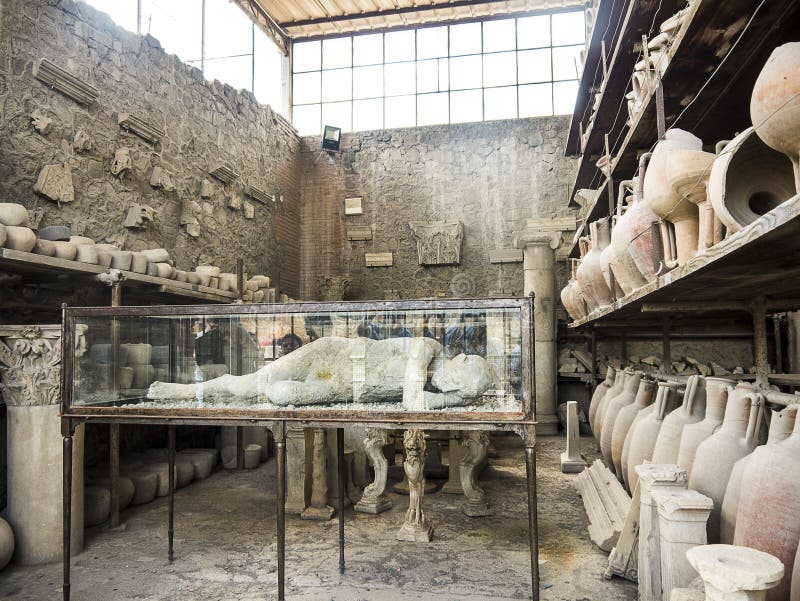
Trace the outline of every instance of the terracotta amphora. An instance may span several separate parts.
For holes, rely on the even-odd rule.
[[[737,513],[734,544],[754,548],[774,555],[787,566],[794,566],[797,549],[800,542],[800,446],[800,419],[795,419],[793,432],[786,440],[758,448],[746,467],[742,478],[743,488],[748,494],[741,494]],[[781,584],[767,592],[766,601],[784,601],[789,598],[791,587],[798,593],[798,582],[790,583],[792,570],[787,568]]]
[[[794,568],[792,574],[791,588],[790,601],[800,601],[800,546],[798,546],[798,551],[795,558]]]
[[[626,188],[633,190],[637,183],[637,179],[624,181],[620,184],[619,195],[621,212],[612,218],[611,242],[601,255],[601,264],[606,282],[611,288],[612,278],[618,289],[614,291],[619,299],[646,284],[647,281],[638,268],[629,250],[629,245],[631,241],[628,212],[636,205],[633,193],[627,197],[628,202],[624,211],[622,213],[623,200]]]
[[[639,167],[639,176],[634,179],[636,185],[634,191],[632,204],[625,212],[622,218],[617,222],[616,235],[626,241],[628,251],[635,265],[647,282],[654,280],[663,268],[663,245],[659,223],[660,219],[643,200],[643,185],[646,167],[652,153],[646,153],[640,158]]]
[[[636,395],[642,375],[640,372],[632,372],[624,384],[623,391],[614,398],[609,400],[603,418],[603,424],[601,436],[600,447],[604,461],[610,470],[614,473],[614,468],[612,452],[612,441],[615,424],[619,413],[622,408],[635,402]],[[626,374],[630,371],[626,369]]]
[[[639,477],[635,472],[635,467],[645,462],[651,460],[656,438],[666,415],[675,408],[677,399],[677,384],[670,382],[658,382],[658,389],[653,410],[649,412],[641,419],[635,422],[629,443],[628,460],[628,478],[627,482],[629,490],[634,490]]]
[[[591,239],[584,237],[578,239],[583,257],[577,270],[576,275],[582,292],[587,301],[591,300],[590,306],[603,307],[613,302],[612,293],[604,279],[600,260],[602,252],[610,242],[610,221],[606,218],[594,222],[589,225],[590,229]]]
[[[706,396],[704,378],[698,375],[693,375],[688,378],[681,406],[670,413],[665,417],[654,447],[652,459],[653,463],[676,464],[678,456],[682,433],[686,425],[696,423],[702,420],[705,414]]]
[[[579,285],[576,278],[577,259],[570,259],[571,269],[571,276],[569,281],[565,287],[561,291],[560,296],[562,303],[569,314],[575,321],[586,316],[587,312],[585,307]]]
[[[800,192],[800,91],[800,42],[793,42],[779,46],[774,50],[757,78],[751,98],[750,109],[751,119],[757,130],[758,136],[770,147],[787,155],[793,163],[796,190]]]
[[[604,397],[614,384],[617,370],[613,367],[609,365],[607,368],[606,376],[604,381],[596,387],[591,399],[590,403],[588,419],[593,433],[595,432],[595,417]]]
[[[658,390],[656,386],[653,402],[637,412],[631,425],[626,435],[621,456],[621,461],[623,481],[625,487],[629,489],[629,481],[628,477],[629,471],[629,458],[632,439],[638,423],[654,412],[655,406],[655,400],[658,394]]]
[[[728,400],[722,425],[716,432],[698,446],[688,486],[713,500],[714,506],[707,522],[708,544],[719,544],[719,537],[721,508],[730,475],[736,462],[752,452],[758,443],[759,425],[764,406],[764,400],[757,388],[749,384],[741,383],[735,388],[728,388]]]
[[[624,483],[624,477],[622,471],[622,453],[627,435],[638,413],[643,409],[651,405],[654,399],[656,385],[653,379],[642,378],[639,384],[634,403],[625,406],[621,408],[615,421],[612,435],[611,448],[615,474],[620,481]]]
[[[755,453],[740,459],[734,466],[726,490],[721,509],[720,530],[721,544],[733,544],[736,524],[736,518],[741,494],[754,494],[749,484],[743,482],[744,472]],[[792,433],[797,415],[798,405],[790,405],[779,412],[773,411],[766,445],[775,444],[787,438]]]
[[[676,150],[667,154],[666,174],[669,182],[678,197],[682,199],[680,203],[667,219],[675,224],[677,260],[682,265],[697,253],[701,235],[700,224],[700,205],[707,205],[707,183],[710,175],[711,167],[717,155],[699,150]]]
[[[705,414],[703,420],[685,426],[681,437],[676,464],[687,471],[687,478],[691,473],[698,447],[702,442],[715,433],[722,423],[724,417],[727,400],[727,388],[735,386],[736,381],[724,378],[709,377],[705,379]]]
[[[617,369],[615,375],[615,380],[613,385],[604,396],[597,409],[595,417],[595,427],[593,431],[599,451],[605,412],[609,402],[622,392],[626,379],[629,377],[625,371],[621,369]]]

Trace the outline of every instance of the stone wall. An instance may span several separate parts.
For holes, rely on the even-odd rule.
[[[66,0],[0,1],[0,201],[10,201],[45,210],[42,225],[67,224],[99,241],[111,242],[130,250],[167,247],[180,269],[191,269],[199,263],[213,263],[231,272],[240,256],[248,273],[270,274],[281,291],[295,297],[298,290],[299,193],[297,187],[299,139],[290,125],[269,107],[260,105],[250,93],[205,80],[200,71],[163,52],[156,38],[138,36],[115,26],[107,16],[84,4]],[[33,77],[33,65],[43,57],[99,89],[99,98],[86,108]],[[61,206],[33,192],[33,186],[42,165],[67,162],[71,169],[75,200]],[[118,127],[117,114],[133,113],[165,131],[165,135],[154,145]],[[132,204],[149,205],[156,210],[155,220],[142,230],[124,228],[125,213]],[[115,151],[123,146],[131,150],[132,170],[120,178],[111,174],[110,167]],[[209,167],[225,163],[242,176],[227,187],[208,175]],[[244,187],[251,184],[270,194],[282,195],[283,202],[260,204],[243,196]],[[191,237],[179,222],[182,208],[189,206],[199,223],[199,237]],[[149,183],[155,166],[165,169],[176,189],[168,192]],[[35,132],[30,119],[34,110],[53,122],[46,134]],[[255,219],[247,219],[242,208],[228,209],[226,195],[237,205],[249,200],[255,207]],[[79,129],[91,139],[91,148],[79,152],[72,143]],[[200,198],[201,180],[210,181],[210,198]]]
[[[527,218],[551,216],[565,208],[576,165],[575,160],[563,157],[563,145],[570,120],[567,116],[364,132],[343,135],[342,147],[333,164],[320,151],[320,138],[303,138],[301,190],[303,219],[300,294],[303,299],[319,298],[318,277],[323,274],[350,274],[352,280],[347,299],[382,299],[386,290],[399,290],[403,299],[437,296],[484,296],[500,289],[522,295],[522,263],[499,265],[489,263],[490,250],[511,247],[513,232],[522,229]],[[460,220],[465,227],[460,266],[419,266],[416,243],[408,223],[414,220]],[[365,267],[364,252],[393,252],[393,267]],[[346,228],[354,225],[371,226],[373,239],[361,242],[346,240]],[[363,197],[363,216],[344,216],[344,198],[354,196]]]

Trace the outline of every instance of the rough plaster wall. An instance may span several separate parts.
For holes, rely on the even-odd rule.
[[[237,257],[242,257],[247,272],[269,274],[284,293],[297,294],[299,201],[297,179],[299,139],[289,124],[267,106],[259,105],[250,93],[204,80],[200,71],[165,53],[155,38],[138,36],[116,27],[108,17],[87,5],[66,0],[1,1],[0,62],[0,199],[45,209],[43,224],[84,224],[86,235],[134,250],[163,246],[169,250],[180,269],[191,269],[202,261],[217,264],[225,271],[233,271]],[[100,95],[96,103],[86,109],[32,77],[32,66],[38,58],[47,58],[100,89]],[[60,206],[33,193],[33,184],[42,165],[67,161],[71,164],[76,201]],[[267,207],[256,203],[256,219],[246,220],[242,210],[226,209],[225,192],[242,197],[244,183],[252,183],[267,192],[283,194],[284,204]],[[154,148],[139,137],[119,130],[116,114],[122,112],[134,113],[164,129],[167,135]],[[145,230],[127,230],[122,226],[126,212],[133,202],[157,208],[157,219]],[[178,223],[182,202],[200,202],[201,237],[192,239]],[[109,165],[116,149],[125,145],[132,150],[133,172],[121,180],[110,174]],[[226,189],[207,174],[208,168],[222,161],[243,177]],[[157,164],[170,172],[177,191],[166,193],[149,185],[151,170]],[[54,121],[52,131],[44,136],[33,131],[29,115],[37,108]],[[96,148],[81,154],[73,152],[70,143],[79,128],[90,134]],[[213,183],[214,195],[208,200],[199,198],[200,182],[204,177]]]
[[[353,281],[346,297],[353,299],[384,299],[384,290],[400,290],[403,298],[431,297],[440,292],[448,296],[484,296],[499,288],[522,294],[522,264],[490,265],[489,250],[511,247],[513,233],[524,227],[527,218],[553,215],[564,208],[574,176],[575,160],[563,157],[563,148],[570,117],[554,117],[363,132],[343,135],[342,150],[333,165],[321,154],[319,137],[303,138],[301,187],[303,230],[303,249],[301,255],[301,299],[319,298],[317,278],[323,274],[350,274]],[[465,230],[460,266],[419,267],[415,240],[408,224],[410,220],[461,220]],[[364,252],[393,251],[395,266],[388,268],[365,268]],[[373,241],[349,243],[344,236],[347,225],[372,225]],[[364,215],[344,217],[343,199],[349,196],[363,196]]]

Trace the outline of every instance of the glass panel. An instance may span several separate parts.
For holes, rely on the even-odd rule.
[[[572,46],[553,48],[553,80],[579,79],[580,75],[580,53],[584,46]]]
[[[205,4],[206,12],[205,22],[206,26],[205,37],[205,58],[219,58],[252,53],[252,30],[253,24],[242,9],[226,0],[206,0]],[[181,18],[173,26],[179,31],[183,30],[184,26],[182,14],[179,8],[179,3],[171,3],[158,2],[159,6],[169,5],[173,10],[177,10]]]
[[[320,72],[309,72],[311,73],[297,74],[293,75],[293,102],[297,104],[301,104],[317,102],[321,101],[321,76]]]
[[[386,96],[410,94],[415,92],[415,81],[416,63],[412,62],[403,63],[389,64],[385,65],[385,92]]]
[[[351,66],[352,62],[352,49],[350,37],[343,37],[323,40],[322,47],[322,65],[323,69],[329,69],[347,67]]]
[[[530,50],[518,52],[518,78],[519,83],[533,83],[538,82],[551,81],[552,70],[551,67],[551,49],[541,49],[539,50]]]
[[[573,114],[578,90],[578,81],[565,81],[563,82],[556,82],[553,84],[554,110],[554,114]]]
[[[319,104],[294,106],[292,118],[293,125],[301,136],[314,135],[321,135],[321,108]]]
[[[292,51],[293,73],[317,70],[321,69],[321,41],[313,41],[311,42],[297,42],[292,44]]]
[[[176,54],[184,61],[198,67],[201,56],[202,22],[202,0],[183,0],[172,3],[166,3],[156,0],[142,0],[142,34],[150,34],[157,38],[168,53]],[[248,27],[245,47],[245,52],[250,53],[251,28]],[[242,22],[223,14],[223,18],[230,19],[239,30],[244,28]],[[219,38],[217,29],[210,33],[216,42]],[[219,5],[215,4],[206,10],[219,11]],[[134,14],[132,31],[136,32],[136,15]],[[226,55],[240,53],[241,47],[237,46],[237,50]],[[116,2],[121,5],[130,4],[126,2]],[[132,10],[136,11],[136,1]],[[244,16],[241,10],[235,10]],[[206,55],[211,56],[207,50]],[[245,21],[249,22],[245,15]]]
[[[341,69],[326,71],[322,71],[322,98],[323,102],[342,100],[348,100],[352,98],[352,69]]]
[[[470,23],[450,26],[450,56],[480,53],[482,45],[481,40],[481,22]]]
[[[282,77],[283,59],[279,49],[260,29],[256,29],[255,34],[254,59],[254,71],[255,77],[253,93],[260,103],[269,105],[276,111],[285,112],[284,102],[281,83]]]
[[[439,91],[439,59],[434,59],[430,60],[417,62],[417,93],[434,92]]]
[[[324,103],[322,106],[322,119],[323,125],[329,125],[340,128],[343,131],[352,131],[352,104],[349,100],[348,102]]]
[[[517,49],[538,48],[545,47],[550,45],[550,15],[531,16],[517,20]]]
[[[483,22],[483,52],[487,53],[515,49],[515,41],[516,35],[514,18],[505,20],[494,20]]]
[[[137,33],[137,0],[86,0],[88,4],[109,15],[116,24],[133,33]]]
[[[245,89],[250,90],[252,87],[252,56],[245,56],[243,57],[238,57],[211,59],[206,59],[205,63],[204,76],[210,81],[216,79],[237,89]]]
[[[450,92],[450,123],[481,121],[483,118],[483,109],[482,105],[483,101],[482,90],[467,90],[467,91]]]
[[[470,56],[454,58],[450,59],[450,89],[461,89],[482,87],[482,57],[478,55],[476,56]]]
[[[552,84],[548,83],[544,84],[519,85],[519,118],[542,116],[549,116],[553,114],[552,95]]]
[[[390,97],[385,99],[385,128],[413,127],[416,123],[416,96],[411,95],[407,96]]]
[[[379,64],[383,62],[383,55],[384,47],[383,34],[373,34],[369,35],[358,35],[353,37],[353,64],[357,66],[362,65],[366,65]]]
[[[517,89],[515,85],[510,87],[494,88],[484,89],[484,120],[505,119],[512,119],[517,117]]]
[[[427,125],[444,124],[448,123],[449,119],[449,100],[447,91],[442,93],[422,94],[417,97],[418,109],[417,125],[423,126]]]
[[[556,13],[552,15],[552,44],[556,46],[574,44],[584,44],[586,32],[585,16],[583,11],[575,11],[577,12]]]
[[[415,30],[406,30],[404,31],[391,32],[385,34],[385,62],[392,62],[411,61],[415,59]]]
[[[356,131],[383,129],[383,108],[384,102],[382,98],[376,98],[367,100],[358,100],[354,101],[353,112],[353,130]]]
[[[375,66],[359,67],[353,69],[353,98],[373,98],[383,96],[383,71],[384,67],[380,65]]]
[[[445,57],[448,55],[448,32],[447,27],[430,27],[417,30],[417,60],[432,58]]]
[[[500,53],[490,54],[483,56],[483,85],[487,87],[507,85],[515,84],[517,72],[516,61],[516,52],[502,52]]]

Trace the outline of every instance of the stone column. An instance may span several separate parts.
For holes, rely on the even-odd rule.
[[[660,549],[660,561],[662,598],[668,601],[673,588],[688,586],[696,576],[696,572],[687,559],[685,554],[689,549],[707,543],[706,523],[713,507],[713,500],[694,490],[651,491],[651,495],[657,506]]]
[[[301,515],[310,502],[311,478],[311,444],[306,444],[310,435],[306,435],[306,430],[299,428],[289,428],[286,435],[286,467],[287,495],[285,509],[288,514]]]
[[[579,473],[587,467],[587,463],[581,454],[580,449],[580,438],[577,402],[570,400],[567,404],[567,445],[566,452],[561,454],[560,460],[561,466],[562,473]]]
[[[686,558],[691,565],[700,575],[705,586],[706,601],[765,601],[766,592],[779,584],[784,574],[784,567],[781,561],[773,555],[750,548],[730,545],[707,545],[693,547],[686,552]]]
[[[302,519],[327,521],[333,517],[335,510],[327,504],[328,496],[328,489],[326,463],[326,430],[321,428],[315,428],[313,442],[312,479],[310,504],[301,514]]]
[[[644,601],[661,601],[662,597],[660,559],[660,539],[657,507],[652,496],[654,492],[661,491],[685,490],[687,485],[686,471],[674,465],[662,464],[642,464],[635,468],[638,475],[638,485],[640,492],[640,510],[638,555],[637,562],[638,566],[639,600]]]
[[[7,406],[8,521],[12,527],[16,538],[15,562],[26,565],[46,563],[60,558],[62,554],[62,536],[63,454],[60,413],[61,325],[37,326],[0,326],[0,379],[3,397]],[[84,531],[83,426],[78,426],[73,439],[72,511],[72,555],[83,550]],[[76,348],[86,347],[79,334]]]
[[[535,414],[538,435],[555,435],[558,430],[558,420],[556,415],[557,385],[556,307],[557,299],[555,288],[555,249],[559,246],[561,239],[560,233],[526,229],[516,237],[515,245],[523,250],[524,295],[534,294],[534,344]]]

